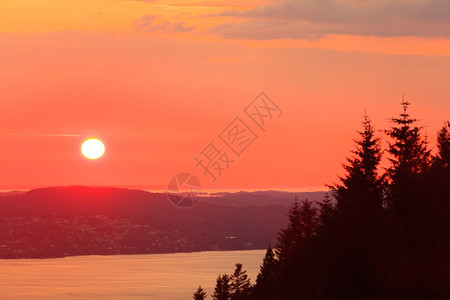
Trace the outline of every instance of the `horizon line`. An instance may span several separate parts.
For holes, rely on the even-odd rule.
[[[221,189],[217,188],[207,188],[202,190],[202,194],[230,193],[247,192],[269,192],[267,191],[286,192],[292,193],[299,192],[325,192],[329,190],[325,187],[257,187],[253,188],[237,187],[230,188],[225,188]],[[0,188],[0,193],[17,192],[27,192],[33,190],[45,188],[72,187],[76,186],[87,187],[95,187],[116,188],[121,189],[140,190],[148,192],[157,193],[167,193],[167,187],[158,186],[150,187],[152,186],[134,185],[89,185],[75,184],[73,185],[53,185],[39,186],[27,188]]]

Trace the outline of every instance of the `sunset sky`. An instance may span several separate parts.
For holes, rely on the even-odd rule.
[[[63,1],[59,0],[0,0],[0,190],[27,189],[48,186],[72,185],[113,186],[163,190],[173,175],[182,172],[190,172],[198,176],[206,190],[266,189],[295,190],[325,189],[325,185],[335,182],[350,151],[366,110],[376,129],[383,130],[390,126],[389,119],[399,113],[402,96],[412,103],[410,113],[419,119],[433,150],[437,131],[450,116],[450,0],[314,0],[280,1],[92,0]],[[213,141],[234,162],[213,182],[194,159]],[[238,156],[225,146],[219,136],[238,116],[258,137]],[[243,110],[263,91],[280,109],[262,131]],[[81,155],[80,146],[85,138],[96,136],[105,142],[106,154],[98,160],[88,160]]]

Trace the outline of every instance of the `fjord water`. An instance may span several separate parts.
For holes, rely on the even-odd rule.
[[[32,259],[0,260],[0,299],[150,299],[161,300],[192,299],[192,294],[200,284],[205,289],[210,297],[218,274],[233,273],[235,263],[240,262],[254,284],[254,282],[266,250],[251,250],[249,251],[216,251],[189,253],[134,255],[95,256],[84,256],[49,259]]]

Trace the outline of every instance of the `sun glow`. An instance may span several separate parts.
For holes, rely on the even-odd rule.
[[[103,156],[105,152],[105,148],[104,144],[100,139],[96,138],[87,138],[82,144],[81,148],[81,152],[83,156],[89,159],[94,160],[99,158]]]

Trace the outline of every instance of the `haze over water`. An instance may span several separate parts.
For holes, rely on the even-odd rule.
[[[235,263],[240,262],[254,283],[264,256],[265,250],[252,250],[250,251],[219,251],[188,253],[136,255],[100,256],[82,256],[51,259],[36,259],[0,260],[0,299],[7,299],[153,299],[162,300],[191,299],[194,291],[200,284],[207,291],[209,299],[212,292],[218,274],[233,273]]]

